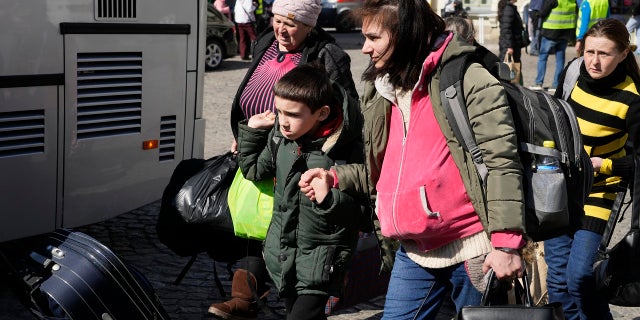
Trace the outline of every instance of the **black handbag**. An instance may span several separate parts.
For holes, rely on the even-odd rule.
[[[464,306],[458,314],[456,319],[461,320],[485,320],[489,319],[494,320],[565,320],[561,303],[553,303],[540,306],[535,306],[532,302],[531,295],[529,289],[529,280],[525,269],[523,275],[523,285],[518,281],[513,282],[515,286],[516,298],[520,297],[521,304],[495,305],[490,305],[489,297],[491,296],[491,290],[495,290],[496,286],[492,285],[495,279],[494,271],[490,269],[488,284],[482,297],[482,301],[480,306]]]
[[[613,207],[599,247],[598,258],[594,265],[594,275],[596,283],[596,288],[607,298],[609,303],[620,306],[631,307],[640,307],[640,270],[638,266],[640,265],[640,210],[637,205],[633,205],[631,225],[630,231],[614,246],[608,250],[607,249],[620,212],[621,207],[626,194],[626,190],[623,192],[619,192]]]

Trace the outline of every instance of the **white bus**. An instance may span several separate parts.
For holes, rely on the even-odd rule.
[[[206,0],[1,0],[0,5],[0,132],[0,242],[48,232],[60,227],[74,227],[103,221],[159,199],[174,168],[183,159],[203,157],[205,124],[202,115],[202,98],[206,33]]]

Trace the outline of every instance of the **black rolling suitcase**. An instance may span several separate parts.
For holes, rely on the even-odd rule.
[[[161,305],[152,287],[145,277],[131,266],[127,264],[107,247],[91,237],[83,233],[66,229],[60,229],[47,235],[33,247],[28,260],[30,264],[24,264],[15,272],[20,272],[28,293],[28,302],[34,314],[42,319],[106,320],[139,319],[171,319]]]

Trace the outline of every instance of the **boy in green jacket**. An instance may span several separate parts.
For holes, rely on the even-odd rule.
[[[284,298],[288,319],[325,319],[324,308],[330,294],[336,295],[343,281],[345,272],[357,244],[359,228],[371,222],[365,217],[364,201],[350,196],[334,188],[318,188],[313,202],[301,192],[299,184],[301,174],[310,168],[329,168],[337,163],[363,163],[362,118],[357,102],[348,96],[344,89],[329,79],[325,71],[317,65],[306,64],[295,68],[283,76],[274,86],[275,108],[277,115],[269,111],[253,116],[247,121],[240,122],[238,138],[239,162],[242,171],[247,179],[256,181],[275,176],[274,197],[274,211],[264,245],[264,257],[268,271],[280,296]]]

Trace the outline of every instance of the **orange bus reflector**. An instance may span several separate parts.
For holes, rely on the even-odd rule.
[[[158,148],[158,140],[146,140],[148,141],[143,141],[143,146],[141,147],[145,150],[154,149]]]

